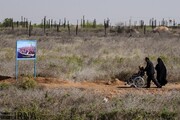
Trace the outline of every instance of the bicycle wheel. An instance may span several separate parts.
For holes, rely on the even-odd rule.
[[[139,76],[140,77],[136,77],[134,80],[134,85],[139,88],[141,88],[145,86],[145,82],[143,78]]]

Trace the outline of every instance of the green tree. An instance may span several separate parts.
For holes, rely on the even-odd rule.
[[[6,27],[11,27],[13,23],[13,19],[11,18],[5,18],[3,22],[3,26]]]

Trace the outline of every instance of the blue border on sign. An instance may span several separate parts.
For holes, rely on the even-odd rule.
[[[36,60],[37,46],[37,40],[17,40],[16,43],[16,60]]]

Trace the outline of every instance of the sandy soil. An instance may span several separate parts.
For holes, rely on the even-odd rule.
[[[109,81],[110,82],[105,81],[101,81],[89,82],[90,81],[76,82],[70,81],[57,79],[55,78],[47,78],[39,77],[35,79],[41,87],[46,88],[52,89],[57,88],[75,88],[79,89],[83,91],[90,91],[94,93],[99,93],[104,95],[108,97],[113,97],[119,95],[127,94],[129,93],[148,94],[162,94],[166,92],[177,90],[180,91],[180,83],[169,83],[161,88],[156,88],[152,83],[151,88],[131,88],[130,86],[126,85],[125,84],[125,83],[119,80]],[[0,76],[0,82],[16,83],[15,82],[17,81],[13,78]]]

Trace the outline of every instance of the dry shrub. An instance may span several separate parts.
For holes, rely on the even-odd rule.
[[[7,83],[3,82],[4,83],[0,83],[0,90],[4,90],[9,88],[11,86]]]
[[[48,31],[50,36],[41,36],[41,29],[35,29],[37,36],[27,37],[26,35],[18,36],[17,38],[16,34],[1,34],[0,41],[1,50],[0,55],[2,56],[0,59],[1,61],[0,66],[1,74],[8,76],[14,76],[15,74],[14,68],[15,50],[15,38],[20,39],[38,39],[37,65],[37,75],[46,77],[56,77],[73,80],[75,78],[78,80],[82,80],[111,79],[118,76],[118,78],[123,80],[128,78],[132,73],[137,72],[139,64],[145,66],[144,59],[145,57],[149,57],[155,65],[157,64],[156,59],[160,56],[164,61],[168,71],[168,80],[173,82],[178,81],[180,77],[179,72],[180,65],[179,64],[180,59],[178,56],[180,56],[179,39],[178,37],[167,34],[166,36],[163,34],[161,35],[149,33],[145,36],[134,36],[130,37],[113,35],[114,36],[108,35],[110,36],[105,37],[101,35],[103,33],[96,33],[89,31],[83,31],[77,36],[72,35],[70,36],[67,35],[66,31],[63,31],[60,36],[58,33],[52,33],[55,31]],[[20,65],[19,71],[22,74],[33,74],[33,65],[29,62],[22,62],[18,65]],[[19,29],[16,33],[21,32]]]
[[[97,94],[90,90],[83,90],[78,88],[74,88],[40,89],[30,89],[26,90],[18,89],[12,86],[8,89],[5,89],[0,92],[1,99],[0,100],[1,112],[22,112],[28,113],[30,112],[35,114],[36,119],[54,119],[52,120],[61,119],[98,119],[102,120],[107,119],[112,119],[116,120],[125,119],[167,119],[165,118],[172,119],[180,119],[179,112],[180,114],[179,103],[179,95],[180,95],[179,91],[169,91],[163,94],[153,94],[149,93],[145,94],[140,94],[141,91],[137,90],[130,93],[114,97],[110,99],[106,102],[103,100],[105,96],[101,94]]]
[[[37,83],[36,82],[33,78],[28,77],[24,77],[22,78],[19,80],[18,80],[17,84],[18,88],[26,90],[29,89],[35,89],[33,88],[37,87]]]

